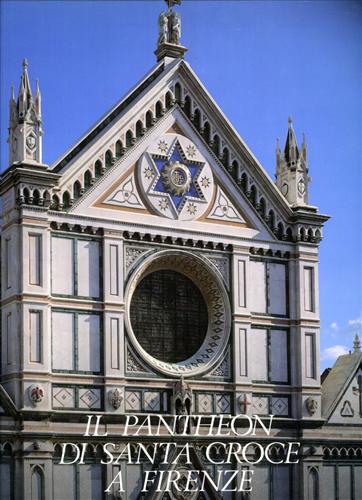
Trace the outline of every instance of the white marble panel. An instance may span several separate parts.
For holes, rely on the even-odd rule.
[[[95,464],[85,464],[79,466],[79,500],[98,500],[103,497],[102,478],[102,468],[101,464],[97,463]]]
[[[269,287],[268,291],[269,307],[269,313],[272,314],[282,315],[286,315],[287,311],[286,302],[286,267],[284,264],[272,263],[268,263],[269,279]]]
[[[78,370],[85,371],[98,372],[100,369],[100,319],[99,315],[78,314]]]
[[[274,382],[288,382],[288,349],[287,332],[284,330],[271,330],[270,334],[271,366],[270,365],[271,380]]]
[[[86,297],[99,297],[100,291],[100,271],[99,267],[100,249],[99,242],[95,241],[79,240],[77,241],[78,263],[78,295]]]
[[[64,312],[52,311],[52,365],[54,370],[74,370],[74,351],[73,314]]]
[[[29,361],[33,363],[41,363],[42,347],[42,311],[29,311],[29,322],[30,344]]]
[[[57,500],[72,499],[76,498],[76,470],[75,466],[71,465],[67,465],[53,464],[53,500]]]
[[[252,379],[259,381],[268,381],[268,349],[267,334],[267,330],[261,329],[251,329],[252,355],[252,361],[251,365],[252,373]]]
[[[250,310],[253,312],[266,313],[266,309],[267,305],[266,296],[267,292],[266,287],[266,265],[264,262],[254,261],[250,261],[250,291],[249,289],[250,297]]]
[[[68,238],[52,237],[52,291],[54,294],[71,295],[74,293],[74,289],[73,285],[74,281],[74,255],[73,240]]]
[[[38,234],[29,234],[29,285],[41,285],[41,260],[42,236]]]
[[[304,285],[304,310],[306,311],[313,312],[315,308],[314,291],[314,269],[311,267],[303,267]]]

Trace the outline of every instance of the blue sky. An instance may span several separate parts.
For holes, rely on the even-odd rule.
[[[184,0],[180,9],[183,21],[182,43],[189,48],[186,58],[246,142],[272,177],[275,169],[275,138],[285,140],[288,114],[292,115],[299,141],[304,131],[307,136],[310,172],[313,180],[310,190],[310,201],[333,218],[325,226],[325,237],[320,248],[320,275],[322,367],[331,366],[337,354],[351,348],[354,334],[361,330],[362,297],[361,244],[361,156],[361,45],[362,3],[358,1],[286,1],[208,1]],[[1,168],[7,167],[7,133],[9,88],[13,82],[18,89],[22,59],[27,56],[32,85],[39,77],[43,101],[44,138],[43,157],[50,164],[63,152],[154,65],[158,14],[165,6],[164,1],[7,1],[1,0]]]

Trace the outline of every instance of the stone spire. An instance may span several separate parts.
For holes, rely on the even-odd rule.
[[[173,10],[174,5],[181,5],[181,0],[165,0],[169,9],[160,13],[158,21],[159,33],[156,52],[157,61],[167,58],[182,58],[187,51],[187,49],[180,44],[181,32],[181,17],[179,13]]]
[[[308,175],[307,154],[307,148],[305,138],[303,135],[303,142],[300,151],[299,149],[291,117],[288,117],[288,128],[286,141],[283,153],[280,148],[278,140],[276,152],[276,185],[288,201],[294,207],[298,207],[308,205],[308,186],[310,179]]]
[[[17,100],[16,100],[13,85],[11,91],[11,95],[9,105],[9,136],[8,140],[9,146],[9,162],[11,166],[13,163],[42,164],[42,132],[41,109],[41,97],[38,81],[36,87],[35,101],[33,97],[28,74],[28,63],[25,58],[23,62],[23,67]]]
[[[361,343],[358,334],[356,334],[354,340],[353,345],[355,354],[357,352],[361,352]]]

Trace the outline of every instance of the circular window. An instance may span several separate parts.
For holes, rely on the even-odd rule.
[[[187,360],[200,349],[207,333],[208,325],[208,315],[206,303],[199,289],[190,279],[178,272],[171,270],[162,270],[149,274],[140,281],[133,294],[130,306],[130,315],[132,328],[137,339],[146,352],[157,359],[167,362],[176,363]]]
[[[177,377],[181,375],[192,376],[205,372],[213,368],[223,355],[229,338],[231,321],[230,307],[228,297],[220,276],[205,259],[182,250],[166,250],[148,256],[134,272],[129,281],[125,292],[127,332],[134,347],[144,360],[154,368],[164,374]]]

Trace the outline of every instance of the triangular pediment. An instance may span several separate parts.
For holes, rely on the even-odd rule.
[[[242,236],[271,240],[276,239],[290,240],[295,217],[287,202],[218,107],[186,62],[178,60],[168,65],[159,64],[119,103],[71,149],[53,165],[53,170],[61,174],[59,197],[66,191],[70,194],[71,203],[70,212],[117,220],[116,212],[122,211],[122,220],[127,221],[127,213],[136,212],[150,219],[141,220],[144,224],[163,223],[163,219],[169,219],[171,211],[179,211],[180,204],[161,202],[169,217],[164,217],[157,208],[149,206],[142,191],[137,170],[137,163],[153,142],[165,134],[185,136],[207,159],[215,179],[214,205],[208,212],[200,209],[201,202],[181,206],[184,211],[178,219],[188,222],[192,219],[195,227],[201,223],[205,226],[193,229],[206,230],[206,223],[210,228],[220,224],[229,229],[236,226],[245,231],[254,230]],[[74,197],[74,182],[78,182],[77,194],[81,191],[80,196]],[[125,195],[133,201],[122,201]],[[83,181],[88,170],[88,182]],[[111,196],[106,199],[101,196],[106,193]],[[187,212],[198,217],[186,217]],[[84,214],[85,208],[93,213]]]
[[[182,221],[184,229],[203,231],[221,231],[233,235],[237,226],[245,237],[267,239],[273,237],[255,212],[246,198],[232,181],[229,175],[210,152],[179,108],[174,107],[140,140],[127,152],[74,203],[69,212],[73,214],[103,219],[133,223],[137,213],[137,222],[147,225],[167,228]],[[169,164],[176,166],[168,174],[178,176],[179,186],[172,184],[172,180],[164,178]],[[180,194],[177,189],[182,186],[183,176],[190,172],[190,187]],[[175,193],[172,188],[177,188]]]
[[[328,423],[343,424],[358,424],[362,425],[362,359],[360,353],[354,353],[349,355],[345,355],[340,357],[322,385],[322,404],[323,416],[328,419]]]

